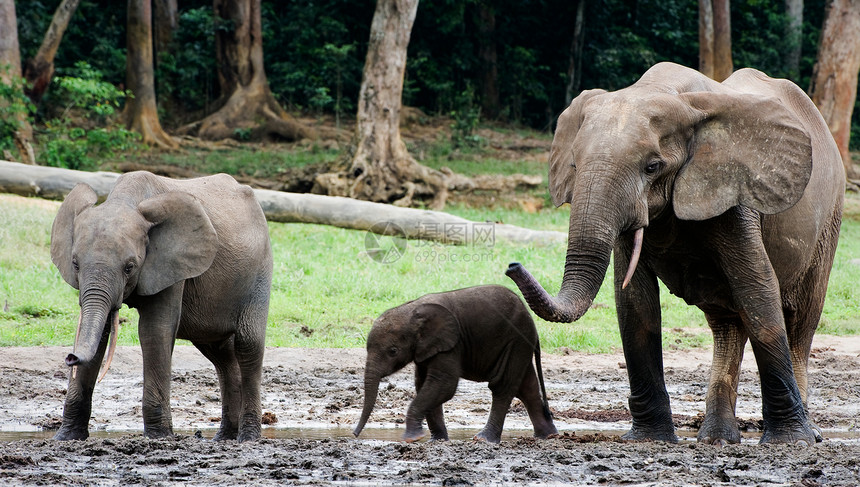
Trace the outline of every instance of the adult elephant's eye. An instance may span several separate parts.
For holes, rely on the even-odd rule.
[[[130,262],[131,263],[127,263],[124,269],[124,273],[127,275],[128,275],[132,272],[134,268],[134,264]]]
[[[78,260],[73,260],[72,263],[72,265],[75,271],[77,272],[81,269],[79,269],[79,265],[77,261]]]
[[[645,172],[648,174],[653,174],[657,172],[661,168],[663,163],[662,162],[662,161],[657,160],[659,161],[654,161],[649,164],[645,167]]]

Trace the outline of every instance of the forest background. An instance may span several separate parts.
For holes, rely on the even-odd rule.
[[[425,0],[420,3],[408,46],[402,101],[419,125],[443,128],[406,140],[409,151],[435,172],[445,166],[469,177],[489,173],[546,177],[546,157],[556,117],[581,90],[599,87],[613,91],[633,83],[652,65],[663,60],[699,67],[699,0],[545,0],[541,1]],[[16,150],[11,111],[24,111],[31,120],[37,164],[85,170],[111,169],[130,161],[145,169],[173,165],[188,171],[177,176],[225,171],[250,184],[266,184],[287,170],[336,165],[350,155],[349,133],[355,118],[376,0],[263,1],[260,18],[265,71],[271,93],[290,115],[321,131],[319,139],[290,142],[271,137],[260,141],[250,128],[234,128],[226,144],[208,145],[183,137],[181,150],[151,149],[140,143],[140,135],[123,124],[120,114],[129,94],[126,85],[127,2],[80,0],[54,59],[56,74],[38,104],[25,99],[13,83],[0,97],[21,103],[0,103],[0,149],[10,161]],[[384,269],[363,254],[368,244],[362,234],[328,227],[269,223],[278,257],[268,332],[269,344],[300,346],[354,346],[362,344],[371,320],[384,310],[426,292],[485,283],[511,284],[501,271],[510,260],[533,263],[533,272],[544,282],[556,282],[565,249],[498,244],[486,253],[411,242],[404,258]],[[0,345],[69,344],[73,339],[72,321],[77,315],[75,292],[61,280],[47,257],[54,206],[23,209],[4,199],[0,231]],[[215,43],[219,33],[234,29],[214,15],[212,1],[181,0],[171,40],[155,52],[155,84],[159,123],[171,134],[213,112],[222,97]],[[731,51],[734,68],[755,67],[775,77],[790,78],[807,91],[810,87],[828,0],[805,0],[797,64],[790,60],[799,45],[786,34],[791,20],[782,1],[737,0],[731,4]],[[836,334],[860,334],[860,292],[855,285],[860,256],[860,203],[855,194],[848,199],[843,233],[820,332]],[[540,230],[567,231],[567,210],[551,208],[544,181],[528,190],[505,198],[453,201],[445,210],[473,221],[505,222]],[[620,344],[614,322],[612,286],[603,286],[595,307],[575,328],[542,323],[541,339],[551,351],[567,347],[606,351]],[[15,1],[21,61],[34,57],[60,0]],[[666,344],[702,344],[709,340],[701,313],[666,295]],[[135,343],[134,327],[126,327],[120,343]],[[854,110],[852,132],[860,133],[860,110]],[[278,189],[306,191],[310,188],[281,185]],[[474,261],[453,263],[452,258],[465,256]],[[582,30],[575,33],[580,13]],[[500,157],[498,147],[510,149]]]

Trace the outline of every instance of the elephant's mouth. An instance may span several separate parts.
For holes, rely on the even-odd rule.
[[[111,323],[110,334],[111,335],[106,360],[102,368],[98,378],[98,383],[103,379],[110,367],[116,350],[119,330],[119,310],[115,309],[109,314],[108,321]],[[72,379],[76,378],[78,366],[81,362],[79,358],[74,352],[77,348],[80,335],[82,319],[82,314],[79,314],[78,326],[77,326],[73,352],[65,358],[65,363],[72,368]]]

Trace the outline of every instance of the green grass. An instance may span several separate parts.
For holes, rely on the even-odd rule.
[[[267,345],[294,347],[362,347],[373,319],[387,309],[424,294],[480,284],[496,283],[516,289],[503,272],[510,261],[523,262],[550,293],[558,293],[566,246],[535,247],[498,242],[489,247],[447,246],[411,240],[400,258],[391,264],[376,263],[365,251],[365,233],[318,225],[269,223],[275,261],[275,268],[267,335]],[[0,198],[0,305],[9,309],[0,313],[0,346],[72,345],[78,311],[77,292],[65,283],[50,260],[50,228],[58,204],[4,196]],[[856,209],[845,218],[820,332],[840,335],[860,333],[860,290],[857,285],[860,263],[860,196],[849,195],[849,208]],[[537,319],[543,350],[551,351],[565,348],[602,352],[621,347],[615,316],[611,268],[591,310],[575,324],[556,324]],[[691,347],[711,343],[702,313],[662,289],[665,347]],[[476,221],[503,221],[529,227],[566,231],[568,211],[564,209],[547,209],[531,214],[516,210],[482,209],[454,206],[449,211]],[[120,316],[126,320],[118,341],[126,345],[136,344],[137,313],[124,307]]]

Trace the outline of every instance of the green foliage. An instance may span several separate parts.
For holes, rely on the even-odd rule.
[[[19,76],[8,75],[11,67],[7,65],[0,65],[0,73],[4,74],[3,78],[8,78],[8,83],[0,81],[0,150],[14,148],[14,134],[23,127],[25,121],[31,122],[36,109],[24,93],[25,80]]]
[[[77,61],[73,69],[67,70],[68,75],[55,77],[48,98],[59,109],[53,118],[44,122],[43,130],[37,136],[40,152],[38,159],[44,165],[80,170],[92,170],[97,168],[100,160],[122,152],[138,150],[140,136],[113,123],[113,117],[125,99],[133,95],[129,92],[120,90],[112,84],[102,80],[102,73],[84,61]]]
[[[475,133],[478,127],[480,120],[481,108],[475,104],[475,97],[474,90],[469,83],[463,92],[456,98],[456,109],[452,111],[450,115],[453,120],[451,127],[452,131],[451,136],[452,142],[455,148],[467,146],[472,147],[480,145],[483,141],[481,137]]]

